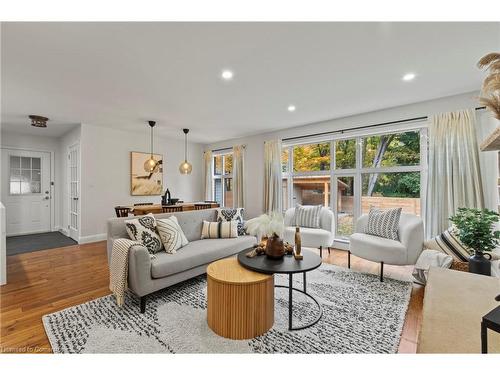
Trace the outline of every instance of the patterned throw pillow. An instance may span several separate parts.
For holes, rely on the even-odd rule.
[[[130,239],[141,242],[143,246],[145,246],[150,254],[153,254],[161,250],[163,247],[160,237],[156,230],[156,222],[155,218],[152,214],[148,214],[148,215],[137,218],[130,220],[125,220],[126,229]]]
[[[398,208],[386,210],[382,210],[371,207],[369,213],[367,226],[364,233],[381,237],[399,241],[398,230],[399,224],[402,208]]]
[[[244,220],[243,218],[244,208],[237,208],[233,209],[227,208],[217,208],[217,221],[234,221],[234,220],[238,222],[238,236],[243,236],[247,234],[244,228]]]
[[[174,254],[180,248],[187,245],[188,241],[181,228],[176,217],[175,216],[171,216],[164,219],[160,219],[156,221],[156,227],[166,252],[170,254]]]
[[[310,228],[320,228],[320,212],[322,208],[322,205],[312,206],[307,206],[297,205],[295,209],[294,218],[295,226]]]
[[[238,230],[237,221],[223,221],[211,222],[203,221],[203,225],[201,239],[206,239],[229,238],[234,238],[238,237]]]
[[[470,254],[469,253],[466,246],[462,244],[458,237],[456,228],[450,227],[449,229],[438,235],[432,239],[424,242],[424,248],[428,249],[437,250],[445,253],[452,256],[454,260],[464,262],[468,262]]]

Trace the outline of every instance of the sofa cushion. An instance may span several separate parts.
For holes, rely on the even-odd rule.
[[[309,247],[318,248],[321,246],[326,248],[332,245],[333,241],[333,233],[328,231],[324,229],[312,228],[302,228],[301,226],[300,231],[301,239],[301,243],[303,247]],[[285,228],[284,236],[284,240],[290,244],[294,244],[295,240],[295,227],[290,226]]]
[[[241,236],[241,237],[226,239],[207,239],[189,242],[187,245],[179,249],[176,254],[168,254],[164,252],[157,253],[151,261],[151,274],[153,278],[161,278],[191,269],[235,254],[256,244],[256,238],[252,236]]]
[[[371,261],[379,262],[383,261],[389,264],[398,265],[402,265],[407,264],[407,250],[401,242],[385,238],[364,233],[355,233],[350,236],[350,250],[352,254]]]

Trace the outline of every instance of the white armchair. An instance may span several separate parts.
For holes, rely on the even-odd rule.
[[[383,269],[384,263],[392,265],[414,265],[423,249],[424,235],[423,223],[421,218],[411,214],[401,213],[398,231],[399,241],[389,239],[364,233],[368,220],[368,215],[363,215],[356,221],[355,233],[350,236],[350,242],[348,256],[348,268],[350,268],[350,254],[372,261],[381,263],[380,274],[380,281],[383,281]]]
[[[301,239],[301,243],[303,247],[307,247],[318,248],[320,251],[320,255],[322,258],[322,252],[323,248],[327,248],[330,254],[330,248],[333,243],[335,230],[334,215],[328,208],[323,207],[320,212],[320,223],[319,221],[320,228],[310,228],[300,227]],[[285,212],[284,221],[285,227],[284,240],[294,245],[295,228],[296,228],[294,220],[295,214],[295,208],[290,208]]]

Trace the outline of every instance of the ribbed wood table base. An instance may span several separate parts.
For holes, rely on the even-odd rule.
[[[207,319],[209,327],[220,336],[232,339],[249,339],[261,335],[270,329],[274,323],[274,276],[251,271],[240,266],[236,258],[228,258],[210,264],[207,269]]]

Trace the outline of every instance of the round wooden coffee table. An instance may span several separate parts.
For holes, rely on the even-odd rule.
[[[241,266],[236,258],[227,258],[211,263],[207,268],[207,319],[209,327],[220,336],[232,339],[249,339],[261,335],[270,329],[274,323],[274,276],[255,272]]]

